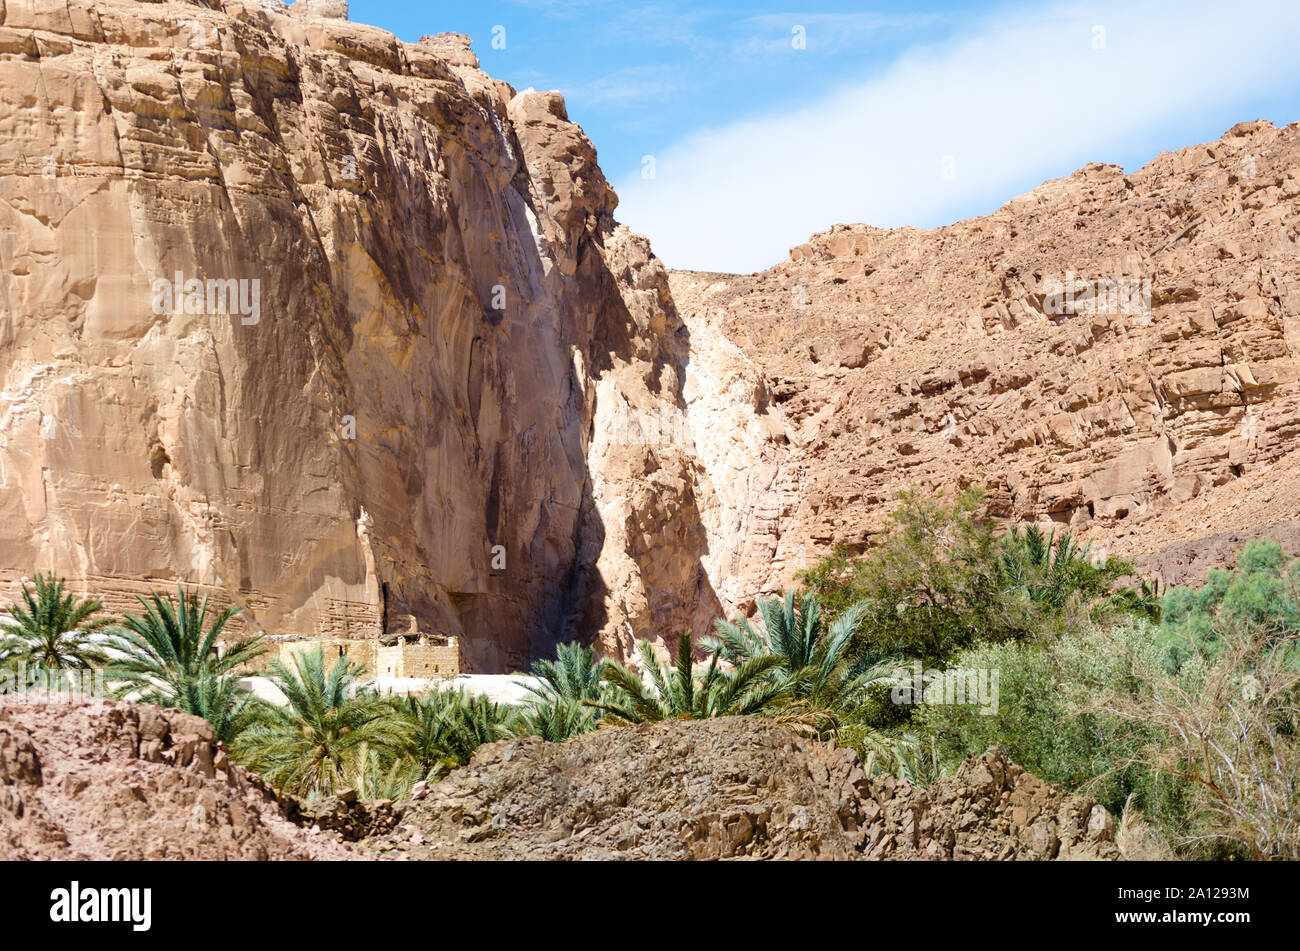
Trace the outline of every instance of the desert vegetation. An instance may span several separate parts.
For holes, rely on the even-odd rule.
[[[482,744],[527,735],[558,743],[600,729],[671,719],[761,715],[817,738],[857,748],[866,767],[924,785],[954,771],[965,758],[994,746],[1043,779],[1091,796],[1121,819],[1120,835],[1133,857],[1300,858],[1300,646],[1300,562],[1269,541],[1252,541],[1238,552],[1235,569],[1212,571],[1203,585],[1158,592],[1125,561],[1095,557],[1068,532],[1000,527],[982,516],[982,497],[972,490],[951,499],[904,493],[886,531],[860,554],[842,548],[800,576],[797,589],[757,602],[753,616],[722,620],[704,637],[680,633],[667,660],[643,640],[631,666],[569,641],[533,665],[528,699],[509,706],[452,686],[400,698],[377,693],[364,671],[344,657],[330,665],[319,649],[272,661],[265,675],[288,701],[275,707],[239,687],[240,671],[267,649],[260,637],[228,637],[232,608],[210,613],[207,601],[183,590],[141,598],[142,613],[108,618],[97,600],[77,600],[60,579],[39,573],[0,630],[0,665],[48,670],[101,670],[116,697],[177,708],[209,720],[233,757],[285,793],[311,798],[355,790],[362,798],[403,800],[417,781],[435,781],[467,763]],[[940,688],[953,672],[986,674],[997,696],[955,701]]]
[[[996,714],[925,692],[904,702],[865,702],[848,715],[841,737],[887,768],[920,782],[951,770],[967,756],[995,746],[1039,777],[1096,798],[1124,822],[1144,829],[1143,848],[1152,858],[1169,852],[1191,858],[1295,858],[1297,853],[1299,656],[1296,649],[1300,563],[1271,541],[1253,540],[1238,553],[1236,569],[1212,571],[1203,585],[1157,593],[1152,584],[1133,577],[1133,565],[1111,558],[1094,558],[1070,536],[1030,528],[1003,532],[979,516],[980,495],[970,491],[952,501],[904,494],[886,536],[857,558],[841,550],[806,573],[801,582],[836,612],[861,611],[854,635],[857,652],[895,651],[905,660],[944,670],[997,672],[1000,697]]]

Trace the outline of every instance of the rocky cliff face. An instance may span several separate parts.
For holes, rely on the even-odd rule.
[[[1093,164],[987,216],[932,231],[836,226],[758,276],[666,274],[644,240],[614,222],[615,197],[558,93],[517,92],[482,73],[465,37],[443,34],[406,45],[384,31],[347,22],[344,2],[4,0],[0,6],[0,603],[36,570],[55,570],[120,612],[147,589],[182,583],[241,606],[246,630],[355,637],[412,629],[459,636],[468,670],[521,668],[564,631],[622,656],[638,636],[661,641],[778,589],[837,541],[863,546],[901,487],[986,486],[994,515],[1064,524],[1176,582],[1199,573],[1253,533],[1300,534],[1295,455],[1300,341],[1300,127],[1241,124],[1216,143],[1162,156],[1135,173]]]
[[[704,628],[718,607],[705,524],[716,502],[685,423],[689,333],[672,306],[665,273],[644,240],[613,222],[616,199],[558,94],[516,91],[480,72],[466,38],[444,34],[406,45],[384,31],[340,20],[346,4],[6,0],[0,6],[0,584],[6,596],[36,570],[57,570],[116,610],[133,607],[133,594],[181,582],[242,606],[248,630],[353,636],[411,627],[460,636],[469,669],[507,670],[548,649],[563,625],[620,655],[633,638]]]
[[[694,340],[725,339],[753,371],[768,380],[772,400],[791,423],[770,483],[757,490],[750,510],[772,513],[764,522],[772,563],[742,567],[750,590],[776,588],[837,541],[860,547],[879,527],[897,489],[983,485],[994,516],[1071,526],[1114,554],[1138,556],[1144,568],[1179,583],[1222,561],[1247,536],[1269,533],[1294,545],[1300,513],[1296,447],[1300,425],[1300,123],[1282,129],[1256,121],[1235,126],[1218,142],[1164,154],[1128,176],[1116,166],[1091,165],[1010,202],[994,214],[930,231],[841,225],[792,250],[789,261],[754,276],[673,273],[673,293]]]

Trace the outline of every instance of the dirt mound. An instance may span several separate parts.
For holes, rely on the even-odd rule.
[[[1118,858],[1111,818],[1102,807],[1024,772],[995,750],[968,760],[956,775],[923,790],[889,777],[866,777],[854,752],[802,739],[781,726],[759,718],[730,718],[605,729],[558,745],[531,738],[483,746],[474,760],[409,806],[395,831],[365,843],[382,855],[406,858],[554,859],[887,858],[990,859]]]
[[[257,777],[228,762],[206,721],[172,710],[123,703],[90,705],[0,703],[0,860],[63,859],[120,860],[192,859],[341,859],[355,857],[354,851],[325,835],[313,834],[288,821],[275,797]]]

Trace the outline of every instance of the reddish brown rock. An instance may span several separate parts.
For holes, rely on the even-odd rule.
[[[36,704],[11,701],[0,702],[0,860],[311,860],[348,859],[362,856],[330,836],[314,835],[289,820],[294,804],[283,805],[257,777],[228,762],[207,721],[171,710],[131,704]]]
[[[854,752],[805,739],[768,719],[747,717],[608,728],[560,744],[532,738],[482,747],[470,764],[429,789],[421,800],[408,805],[396,830],[364,845],[387,857],[483,859],[899,859],[988,860],[1118,859],[1113,820],[1102,806],[1029,775],[996,750],[968,759],[955,774],[923,790],[889,776],[866,776]]]

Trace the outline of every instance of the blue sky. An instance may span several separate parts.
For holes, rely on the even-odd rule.
[[[1281,125],[1300,119],[1300,2],[1290,0],[1120,0],[1025,3],[930,0],[880,3],[644,2],[637,0],[483,0],[459,3],[352,0],[351,19],[387,28],[410,43],[424,34],[451,31],[469,34],[484,70],[518,88],[558,89],[597,148],[602,167],[622,198],[617,218],[646,235],[669,267],[750,272],[779,262],[791,247],[838,222],[930,227],[992,211],[1008,199],[1093,160],[1138,168],[1159,152],[1217,138],[1236,121],[1263,117]]]

